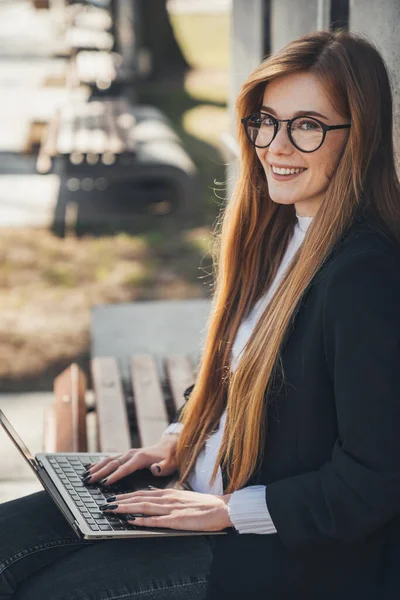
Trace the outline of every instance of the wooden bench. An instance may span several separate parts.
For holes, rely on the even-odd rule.
[[[79,100],[66,103],[58,112],[56,116],[50,123],[47,131],[42,141],[37,162],[38,173],[45,174],[51,171],[53,159],[57,156],[65,158],[75,165],[81,165],[85,163],[93,167],[99,163],[106,167],[115,164],[119,156],[134,155],[136,148],[135,138],[133,134],[135,123],[135,117],[130,113],[128,101],[122,97],[116,99],[85,101]]]
[[[130,362],[131,386],[127,391],[122,381],[117,359],[110,357],[98,357],[91,360],[91,368],[94,396],[94,402],[88,399],[86,376],[77,365],[73,364],[57,377],[54,383],[54,403],[46,409],[43,445],[46,452],[124,452],[133,447],[153,445],[157,441],[174,416],[178,408],[184,404],[184,393],[188,394],[194,379],[193,368],[188,357],[184,355],[167,356],[164,361],[164,373],[159,375],[156,363],[150,354],[132,355]]]
[[[57,159],[57,173],[61,174],[60,207],[76,206],[76,232],[112,226],[115,231],[128,226],[137,227],[141,219],[156,218],[166,224],[169,216],[174,225],[177,217],[186,223],[195,221],[202,209],[197,168],[185,150],[180,139],[169,120],[162,112],[153,106],[130,104],[124,96],[110,99],[82,100],[67,103],[50,122],[41,144],[37,161],[38,173],[46,174],[52,171],[53,165]],[[57,217],[62,227],[65,215],[60,211]]]

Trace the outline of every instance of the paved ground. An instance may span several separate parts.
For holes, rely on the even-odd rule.
[[[66,66],[66,60],[52,57],[57,38],[57,27],[48,11],[35,11],[30,0],[1,0],[0,5],[0,204],[0,223],[2,227],[13,226],[46,226],[51,223],[58,194],[59,181],[57,175],[41,176],[36,174],[34,157],[23,153],[28,152],[32,133],[32,122],[47,120],[54,114],[55,108],[66,93],[64,85]]]
[[[32,454],[42,451],[43,427],[44,408],[54,399],[52,393],[29,393],[25,394],[0,394],[0,407],[16,431]],[[0,455],[2,459],[0,470],[0,503],[43,489],[36,479],[30,468],[5,432],[0,427]]]

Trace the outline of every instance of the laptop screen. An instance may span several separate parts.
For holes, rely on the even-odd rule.
[[[4,428],[6,432],[17,448],[25,458],[36,473],[37,467],[35,459],[22,440],[16,432],[2,411],[0,409],[0,424]]]

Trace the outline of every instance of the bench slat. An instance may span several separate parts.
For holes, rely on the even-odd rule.
[[[85,396],[87,384],[85,375],[78,365],[74,363],[66,369],[56,378],[54,383],[55,403],[55,433],[56,439],[55,452],[65,452],[86,451],[87,446],[86,429],[86,411]]]
[[[100,450],[103,452],[125,452],[131,448],[131,440],[127,409],[117,362],[113,357],[96,357],[91,361],[93,384],[95,395],[97,411],[98,435]]]
[[[168,417],[163,395],[155,362],[151,355],[136,355],[131,358],[131,376],[137,420],[138,429],[141,445],[146,446],[156,443],[168,425]]]
[[[194,375],[192,366],[188,356],[184,355],[171,355],[165,358],[164,364],[167,376],[170,383],[171,393],[174,403],[175,410],[178,410],[185,402],[183,392],[194,382]]]

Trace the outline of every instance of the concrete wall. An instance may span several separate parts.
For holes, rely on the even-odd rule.
[[[400,0],[385,0],[381,3],[374,0],[350,0],[350,30],[364,35],[374,42],[380,50],[387,65],[392,84],[394,107],[394,134],[395,150],[398,168],[400,172],[400,37],[399,33],[400,21]]]
[[[271,50],[273,54],[291,41],[318,28],[320,11],[324,8],[324,4],[317,0],[272,0],[271,5]]]

